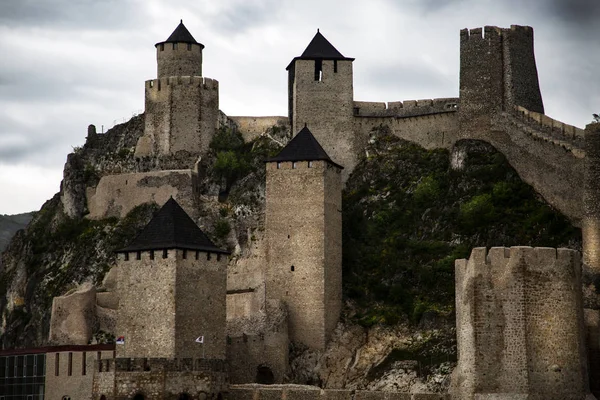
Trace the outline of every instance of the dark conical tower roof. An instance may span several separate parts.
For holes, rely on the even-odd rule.
[[[218,248],[212,242],[202,231],[177,202],[171,197],[163,206],[134,240],[126,247],[116,252],[123,252],[167,249],[179,249],[198,250],[208,252],[228,254],[229,252]]]
[[[307,161],[314,161],[321,160],[326,161],[342,169],[343,167],[333,162],[317,140],[306,126],[276,155],[265,162]]]
[[[317,32],[309,44],[300,57],[295,57],[286,69],[289,69],[292,64],[297,60],[301,59],[308,60],[320,59],[331,60],[348,60],[352,61],[355,59],[345,57],[321,34],[318,29]]]
[[[197,44],[204,48],[202,44],[196,41],[189,31],[185,26],[181,19],[180,23],[168,38],[166,41],[157,43],[156,45],[163,43],[184,43]]]

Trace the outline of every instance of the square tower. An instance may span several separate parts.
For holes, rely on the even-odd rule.
[[[165,204],[131,244],[119,251],[119,280],[118,284],[119,302],[117,322],[117,336],[124,336],[124,344],[117,345],[117,358],[200,358],[224,360],[226,351],[225,329],[226,319],[226,280],[227,252],[216,247],[172,197]]]
[[[289,335],[293,342],[302,343],[314,349],[323,349],[338,321],[341,309],[342,247],[341,192],[342,188],[341,175],[342,167],[332,161],[308,128],[304,127],[279,154],[266,162],[266,204],[267,272],[266,290],[268,299],[284,300],[289,312]]]
[[[311,127],[322,146],[334,161],[343,164],[350,172],[357,163],[357,145],[354,133],[353,65],[354,59],[344,56],[318,31],[301,56],[295,57],[287,67],[288,75],[289,119],[293,132],[297,132],[306,124]],[[344,181],[348,177],[343,173]]]

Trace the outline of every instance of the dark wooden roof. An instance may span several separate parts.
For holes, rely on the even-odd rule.
[[[295,57],[286,69],[290,68],[294,61],[301,59],[308,60],[320,59],[331,60],[349,60],[353,62],[354,58],[348,58],[343,56],[318,30],[316,34],[311,41],[300,57]]]
[[[342,169],[343,167],[333,162],[317,140],[306,126],[276,155],[265,162],[307,161],[311,161],[324,160]]]
[[[197,44],[204,48],[204,45],[196,41],[189,31],[185,26],[181,19],[180,23],[168,38],[166,41],[157,43],[155,46],[166,43],[184,43]]]
[[[229,252],[218,248],[212,242],[173,198],[171,197],[163,206],[135,239],[126,247],[116,251],[119,253],[125,252],[168,249],[179,249],[196,250],[215,253],[229,254]]]

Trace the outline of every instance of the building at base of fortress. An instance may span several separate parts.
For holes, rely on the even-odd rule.
[[[104,176],[96,186],[87,188],[88,218],[121,217],[137,205],[153,201],[163,206],[141,233],[118,250],[118,261],[107,275],[100,291],[88,284],[53,300],[49,347],[0,351],[0,400],[246,399],[559,400],[594,399],[600,389],[600,310],[584,308],[581,290],[582,264],[600,274],[600,124],[590,124],[583,130],[545,116],[534,57],[532,28],[526,26],[490,27],[460,31],[460,97],[374,103],[355,101],[353,93],[353,59],[343,55],[318,31],[303,53],[287,65],[289,117],[229,117],[246,140],[257,137],[276,124],[288,124],[295,136],[276,156],[266,160],[265,234],[259,259],[240,267],[231,265],[228,251],[216,247],[195,222],[194,167]],[[460,139],[484,140],[502,152],[524,181],[583,230],[583,254],[567,249],[519,247],[473,249],[469,260],[456,260],[456,316],[459,359],[448,394],[332,390],[285,384],[290,343],[324,351],[340,316],[342,305],[342,234],[341,197],[343,185],[364,151],[372,129],[386,126],[393,135],[428,148],[451,148]],[[203,47],[181,23],[166,41],[157,43],[157,78],[145,82],[145,127],[135,149],[136,157],[204,156],[220,123],[218,81],[202,76]],[[116,344],[88,345],[94,325],[118,338]],[[149,178],[165,184],[143,185]],[[66,213],[71,200],[63,192]]]

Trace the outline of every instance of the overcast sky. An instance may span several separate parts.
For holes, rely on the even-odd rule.
[[[285,68],[293,57],[300,55],[318,29],[345,57],[354,57],[354,87],[356,100],[385,101],[458,96],[459,29],[491,25],[507,27],[514,24],[534,26],[538,73],[547,116],[583,128],[600,109],[600,0],[594,0],[168,0],[0,0],[0,215],[36,210],[58,190],[66,157],[73,147],[83,145],[88,124],[94,123],[99,132],[127,119],[144,108],[144,80],[156,77],[155,43],[166,39],[181,19],[197,40],[205,45],[203,75],[220,81],[220,108],[228,115],[287,115],[287,77]]]

